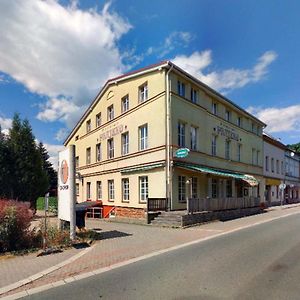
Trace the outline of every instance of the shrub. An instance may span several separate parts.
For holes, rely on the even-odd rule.
[[[29,209],[30,205],[29,203],[19,202],[11,200],[6,200],[0,199],[0,252],[24,249],[32,246],[32,241],[33,233],[30,229],[30,226],[33,215],[33,212]]]

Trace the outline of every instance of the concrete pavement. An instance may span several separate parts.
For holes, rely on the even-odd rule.
[[[184,229],[173,229],[139,225],[115,223],[106,222],[102,220],[91,220],[87,221],[87,227],[95,229],[102,233],[101,240],[96,242],[91,250],[73,262],[65,264],[64,266],[36,280],[1,296],[5,296],[49,284],[65,280],[69,281],[79,275],[124,262],[134,258],[172,247],[195,241],[212,237],[229,232],[264,222],[291,214],[300,213],[300,209],[299,205],[285,206],[283,210],[279,207],[271,208],[267,213],[226,222],[216,222]],[[25,269],[29,270],[29,264],[25,267],[26,263],[22,262],[23,257],[18,259],[5,260],[2,265],[0,259],[0,282],[3,282],[2,286],[12,283],[12,281],[19,269]],[[33,265],[41,269],[41,265],[36,257]],[[49,256],[49,263],[55,264],[54,258]],[[67,251],[65,255],[71,253],[70,257],[74,254]],[[34,272],[34,269],[32,269],[31,276]],[[5,265],[5,269],[1,267]]]

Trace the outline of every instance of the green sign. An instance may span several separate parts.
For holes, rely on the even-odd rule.
[[[175,153],[175,157],[179,158],[183,158],[187,157],[190,151],[188,148],[180,148],[178,149],[177,149]]]

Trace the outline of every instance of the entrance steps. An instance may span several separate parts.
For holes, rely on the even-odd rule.
[[[182,216],[186,214],[188,212],[184,211],[170,211],[166,212],[160,212],[157,217],[154,218],[154,220],[152,220],[150,224],[154,226],[169,227],[174,228],[178,228],[182,227]]]

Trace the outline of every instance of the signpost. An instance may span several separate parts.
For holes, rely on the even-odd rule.
[[[188,148],[180,148],[178,149],[177,149],[175,153],[175,157],[180,158],[184,158],[188,156],[190,151]]]
[[[67,221],[70,222],[70,238],[73,239],[75,238],[76,221],[75,206],[76,199],[75,180],[75,145],[70,145],[69,147],[59,153],[59,158],[58,181],[58,218],[63,221]]]
[[[281,201],[280,206],[281,204],[281,210],[282,208],[284,194],[284,191],[286,187],[286,184],[285,183],[281,183],[279,186],[279,188],[281,191]]]

